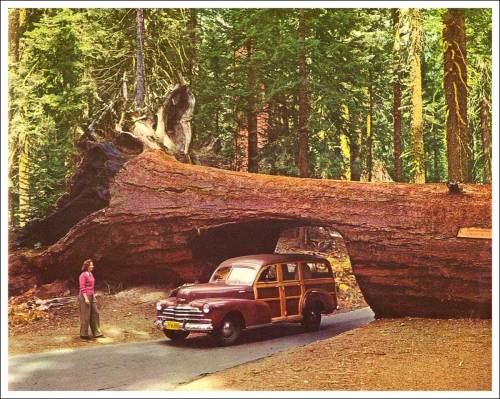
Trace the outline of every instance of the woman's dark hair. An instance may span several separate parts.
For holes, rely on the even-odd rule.
[[[81,270],[82,272],[87,271],[88,271],[88,267],[89,267],[91,263],[93,263],[92,259],[88,258],[90,259],[86,259],[83,263]]]

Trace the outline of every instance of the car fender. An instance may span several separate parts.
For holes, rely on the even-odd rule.
[[[332,297],[332,295],[325,291],[320,289],[309,289],[305,294],[301,302],[300,307],[300,311],[301,313],[310,305],[315,302],[320,302],[323,308],[322,313],[327,314],[332,313],[336,309],[337,303],[336,297]]]
[[[195,300],[190,303],[191,306],[202,308],[204,304],[208,304],[210,306],[210,310],[206,317],[210,319],[215,330],[220,327],[224,318],[231,312],[237,312],[242,315],[246,327],[270,323],[271,321],[271,311],[269,306],[264,302],[251,299],[223,298],[205,298],[203,299]]]

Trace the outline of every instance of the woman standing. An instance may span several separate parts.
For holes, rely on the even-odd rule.
[[[99,320],[99,314],[94,295],[94,288],[95,280],[92,271],[94,269],[94,265],[92,259],[88,259],[83,262],[82,272],[79,278],[80,290],[79,289],[80,317],[81,324],[80,329],[80,338],[85,339],[89,339],[91,338],[88,333],[89,325],[95,338],[104,337],[100,329]]]

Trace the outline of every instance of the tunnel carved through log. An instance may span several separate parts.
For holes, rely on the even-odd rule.
[[[460,193],[452,195],[445,184],[430,184],[370,183],[291,178],[229,171],[180,163],[159,150],[147,150],[125,162],[109,186],[109,202],[107,206],[88,215],[77,223],[61,238],[38,253],[28,256],[15,251],[10,256],[10,293],[22,290],[24,284],[41,283],[76,275],[84,259],[91,257],[95,260],[97,278],[111,275],[139,281],[146,275],[153,276],[156,282],[166,282],[176,278],[183,281],[203,280],[221,260],[232,256],[273,251],[281,230],[294,226],[317,225],[332,227],[342,234],[348,250],[354,273],[367,302],[378,316],[475,317],[491,317],[491,239],[457,238],[457,231],[463,227],[491,228],[491,185],[464,185]]]

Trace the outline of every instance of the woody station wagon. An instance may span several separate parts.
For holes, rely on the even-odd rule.
[[[214,272],[207,284],[186,284],[173,290],[170,297],[157,303],[157,319],[155,323],[171,340],[183,340],[191,331],[208,333],[215,337],[221,345],[231,345],[238,339],[243,330],[282,322],[301,322],[307,331],[319,330],[322,314],[331,314],[337,307],[336,286],[331,266],[326,259],[314,256],[299,254],[263,254],[232,258],[221,263]]]

